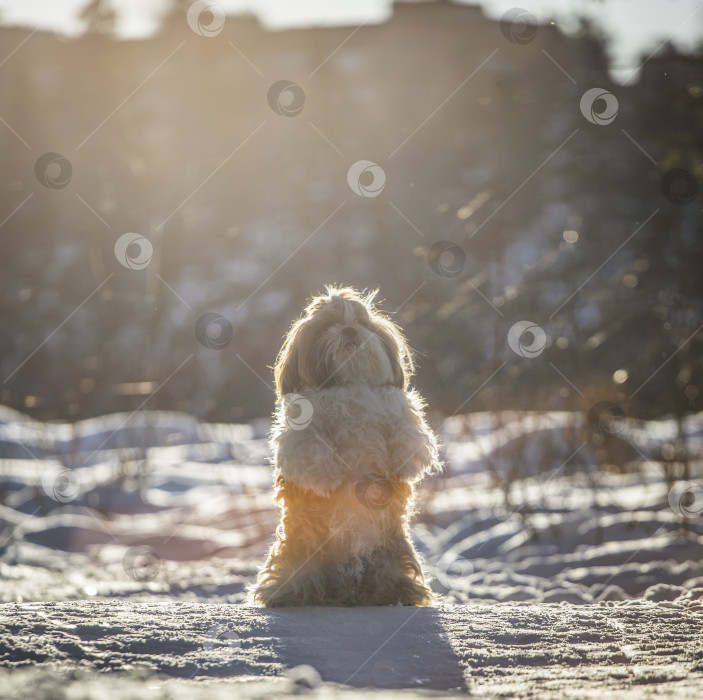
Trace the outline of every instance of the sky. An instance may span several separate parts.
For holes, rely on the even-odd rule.
[[[590,17],[610,40],[611,70],[614,78],[624,83],[636,81],[641,60],[668,40],[684,52],[703,45],[703,0],[476,0],[466,4],[481,5],[487,16],[498,19],[508,10],[518,6],[529,11],[541,23],[553,21],[567,33],[574,30],[578,15]],[[275,30],[312,25],[347,25],[351,27],[385,21],[392,13],[392,0],[213,0],[229,14],[248,12],[255,14],[265,26]],[[82,30],[78,16],[89,0],[0,0],[0,24],[50,30],[74,36]],[[160,17],[169,4],[169,0],[113,0],[112,4],[118,14],[117,33],[122,38],[146,38],[157,30]]]

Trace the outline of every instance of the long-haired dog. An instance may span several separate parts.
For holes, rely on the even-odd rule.
[[[275,474],[275,497],[283,512],[274,544],[252,590],[253,600],[265,606],[323,605],[428,605],[434,598],[425,582],[422,567],[408,534],[408,519],[413,505],[413,485],[424,475],[441,470],[436,439],[424,418],[424,400],[407,385],[414,368],[408,345],[398,326],[373,306],[374,293],[364,296],[352,289],[327,287],[327,294],[314,298],[289,331],[274,367],[278,401],[271,436]]]

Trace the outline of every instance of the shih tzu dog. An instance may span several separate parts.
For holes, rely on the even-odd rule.
[[[434,600],[408,533],[408,520],[413,506],[413,485],[425,475],[441,470],[436,439],[425,420],[423,398],[407,386],[414,367],[407,343],[399,327],[373,306],[374,293],[364,296],[352,289],[327,287],[327,294],[315,297],[289,331],[274,367],[278,401],[271,436],[275,474],[275,497],[283,512],[276,539],[252,590],[253,601],[268,607],[310,605],[346,606],[361,605],[427,605]]]

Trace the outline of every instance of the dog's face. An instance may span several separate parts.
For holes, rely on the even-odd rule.
[[[305,387],[320,389],[348,383],[362,383],[372,386],[393,385],[404,389],[412,366],[407,344],[399,328],[389,319],[377,311],[372,304],[373,295],[363,297],[352,289],[328,288],[328,294],[314,298],[307,308],[305,316],[293,325],[280,352],[275,369],[276,387],[279,395],[296,392]]]

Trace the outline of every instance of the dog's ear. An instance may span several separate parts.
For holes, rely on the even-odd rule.
[[[409,379],[413,371],[413,362],[409,347],[399,328],[389,319],[377,315],[374,319],[375,331],[385,347],[394,375],[394,385],[403,390],[407,389]]]
[[[392,347],[389,347],[385,340],[383,345],[386,345],[388,355],[394,375],[394,386],[404,390],[407,388],[407,380],[408,380],[406,372],[399,358],[397,351],[394,351]]]
[[[394,385],[404,391],[407,387],[407,379],[406,372],[396,356],[391,353],[389,353],[391,363],[394,375]]]
[[[328,379],[330,370],[318,355],[317,343],[319,336],[319,322],[305,317],[295,323],[288,334],[278,357],[274,370],[275,386],[279,398],[285,394],[298,392],[304,387],[316,387],[324,385]]]
[[[296,342],[296,337],[298,334],[298,329],[294,327],[289,334],[278,356],[274,369],[274,376],[276,392],[279,398],[288,393],[293,393],[301,387],[303,382],[300,376],[298,367],[299,363],[299,350]]]
[[[297,372],[301,385],[316,388],[324,387],[330,379],[332,371],[328,363],[329,359],[323,351],[324,345],[321,341],[323,330],[328,322],[328,316],[323,312],[319,312],[312,317],[302,322],[295,340],[295,346],[298,352]]]

